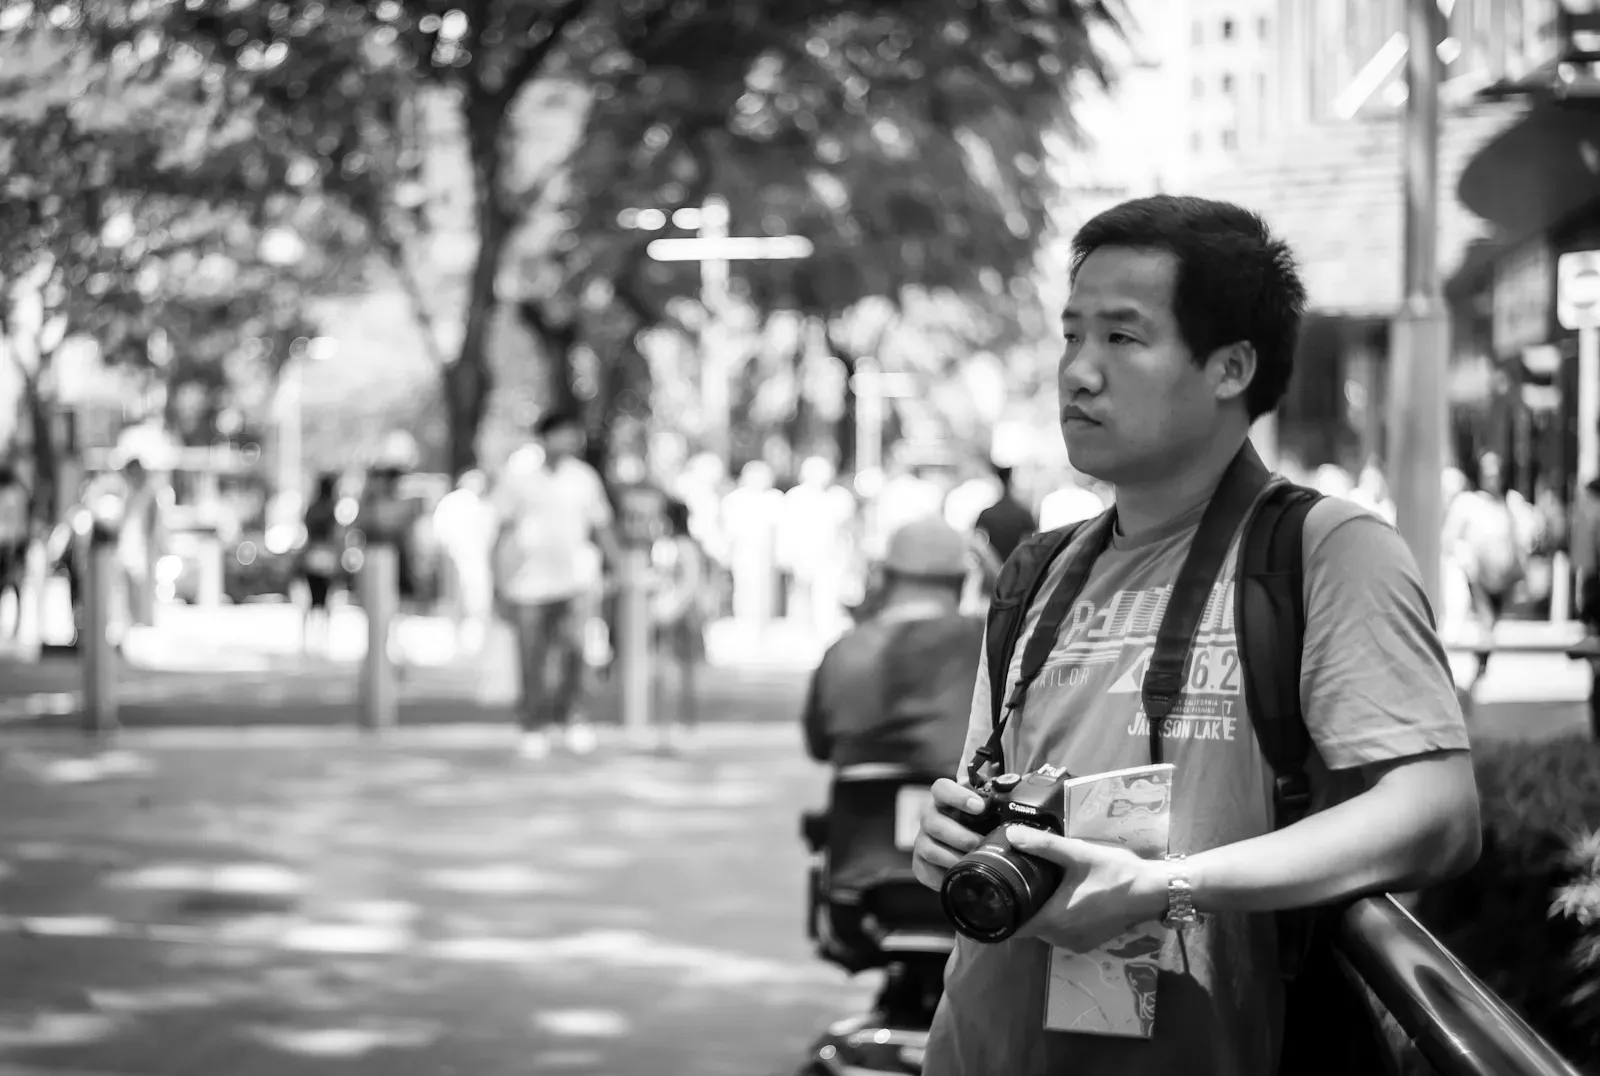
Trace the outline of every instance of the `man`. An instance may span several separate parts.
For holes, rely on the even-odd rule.
[[[1063,866],[1065,881],[1017,936],[992,946],[961,940],[947,970],[946,992],[930,1033],[924,1071],[930,1076],[1003,1072],[1011,1076],[1129,1076],[1203,1073],[1266,1076],[1277,1071],[1284,1010],[1273,913],[1382,890],[1414,890],[1466,869],[1479,853],[1477,798],[1462,716],[1412,556],[1391,525],[1347,501],[1327,498],[1313,507],[1304,531],[1306,621],[1301,689],[1311,741],[1316,813],[1275,832],[1271,781],[1239,688],[1236,630],[1225,620],[1194,653],[1220,675],[1190,680],[1174,715],[1190,703],[1229,708],[1231,737],[1187,737],[1182,716],[1165,724],[1164,760],[1177,764],[1169,849],[1186,860],[1143,860],[1128,851],[1027,830],[1012,835],[1018,848]],[[1305,296],[1290,253],[1254,214],[1224,203],[1164,196],[1127,202],[1092,219],[1076,236],[1058,380],[1062,432],[1074,467],[1115,487],[1116,513],[1109,549],[1096,559],[1049,663],[1008,723],[1004,755],[1016,772],[1051,763],[1083,775],[1150,762],[1138,690],[1123,690],[1153,641],[1156,625],[1126,612],[1165,598],[1220,476],[1246,445],[1251,420],[1276,408],[1288,381]],[[1052,945],[1083,953],[1182,906],[1187,893],[1203,919],[1167,932],[1151,1039],[1123,1039],[1044,1030],[1042,1021]],[[936,807],[925,811],[915,853],[918,877],[931,888],[979,838]],[[990,736],[989,678],[980,668],[965,751],[968,758]],[[1013,681],[1029,635],[1071,554],[1050,565],[1006,679]],[[954,814],[975,809],[973,793],[948,778],[934,785],[935,804]],[[1231,562],[1212,593],[1231,608]]]
[[[619,547],[613,531],[613,513],[598,473],[580,458],[586,435],[579,416],[560,410],[542,418],[535,429],[543,454],[520,451],[509,464],[493,500],[500,527],[495,547],[496,593],[499,605],[516,630],[521,678],[520,717],[523,733],[519,750],[524,758],[537,759],[549,755],[555,732],[562,733],[568,750],[585,754],[596,746],[593,730],[583,720],[573,720],[583,682],[582,599],[598,588],[602,573],[602,555],[613,564],[619,563]]]
[[[810,757],[835,768],[866,763],[896,763],[927,774],[948,771],[958,761],[966,732],[968,707],[982,634],[982,621],[960,615],[959,602],[967,570],[966,545],[961,535],[939,518],[931,516],[905,524],[891,536],[883,566],[884,588],[881,606],[874,615],[845,634],[828,649],[813,676],[802,722]]]

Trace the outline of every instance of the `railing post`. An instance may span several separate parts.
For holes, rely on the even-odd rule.
[[[100,742],[113,734],[119,725],[117,693],[118,654],[109,637],[110,626],[117,585],[116,534],[110,526],[96,520],[79,553],[84,589],[84,629],[80,639],[84,706],[83,724],[85,735]]]
[[[396,675],[389,649],[392,626],[398,606],[398,554],[394,547],[386,543],[376,543],[366,546],[359,576],[362,604],[367,620],[367,647],[362,669],[362,726],[371,731],[379,732],[394,728],[397,722],[398,698]]]

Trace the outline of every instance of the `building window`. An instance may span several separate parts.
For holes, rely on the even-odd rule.
[[[1236,133],[1233,129],[1229,128],[1223,130],[1221,134],[1221,144],[1223,149],[1231,151],[1237,148],[1237,138]]]
[[[1262,41],[1268,40],[1270,35],[1270,25],[1269,20],[1266,16],[1262,16],[1257,19],[1258,35]]]
[[[1198,98],[1203,96],[1204,88],[1203,80],[1199,76],[1195,76],[1192,80],[1192,96]]]
[[[1233,40],[1235,32],[1235,23],[1233,19],[1229,18],[1223,20],[1221,26],[1221,36],[1223,40]]]
[[[1231,94],[1234,89],[1234,79],[1232,73],[1224,73],[1221,77],[1221,88],[1224,94]]]
[[[1203,24],[1198,20],[1194,22],[1192,29],[1192,43],[1195,45],[1200,45],[1204,43],[1204,39]]]
[[[1200,132],[1196,131],[1191,133],[1190,141],[1191,151],[1198,154],[1203,148],[1203,141]]]

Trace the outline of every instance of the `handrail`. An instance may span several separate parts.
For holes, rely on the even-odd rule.
[[[1454,956],[1391,895],[1361,899],[1343,915],[1338,943],[1340,950],[1440,1076],[1583,1076],[1530,1026]]]

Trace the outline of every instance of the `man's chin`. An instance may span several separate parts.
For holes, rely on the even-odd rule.
[[[1064,437],[1070,466],[1076,471],[1098,481],[1114,482],[1117,469],[1116,462],[1106,450],[1105,446],[1088,444],[1084,438],[1068,434]]]

